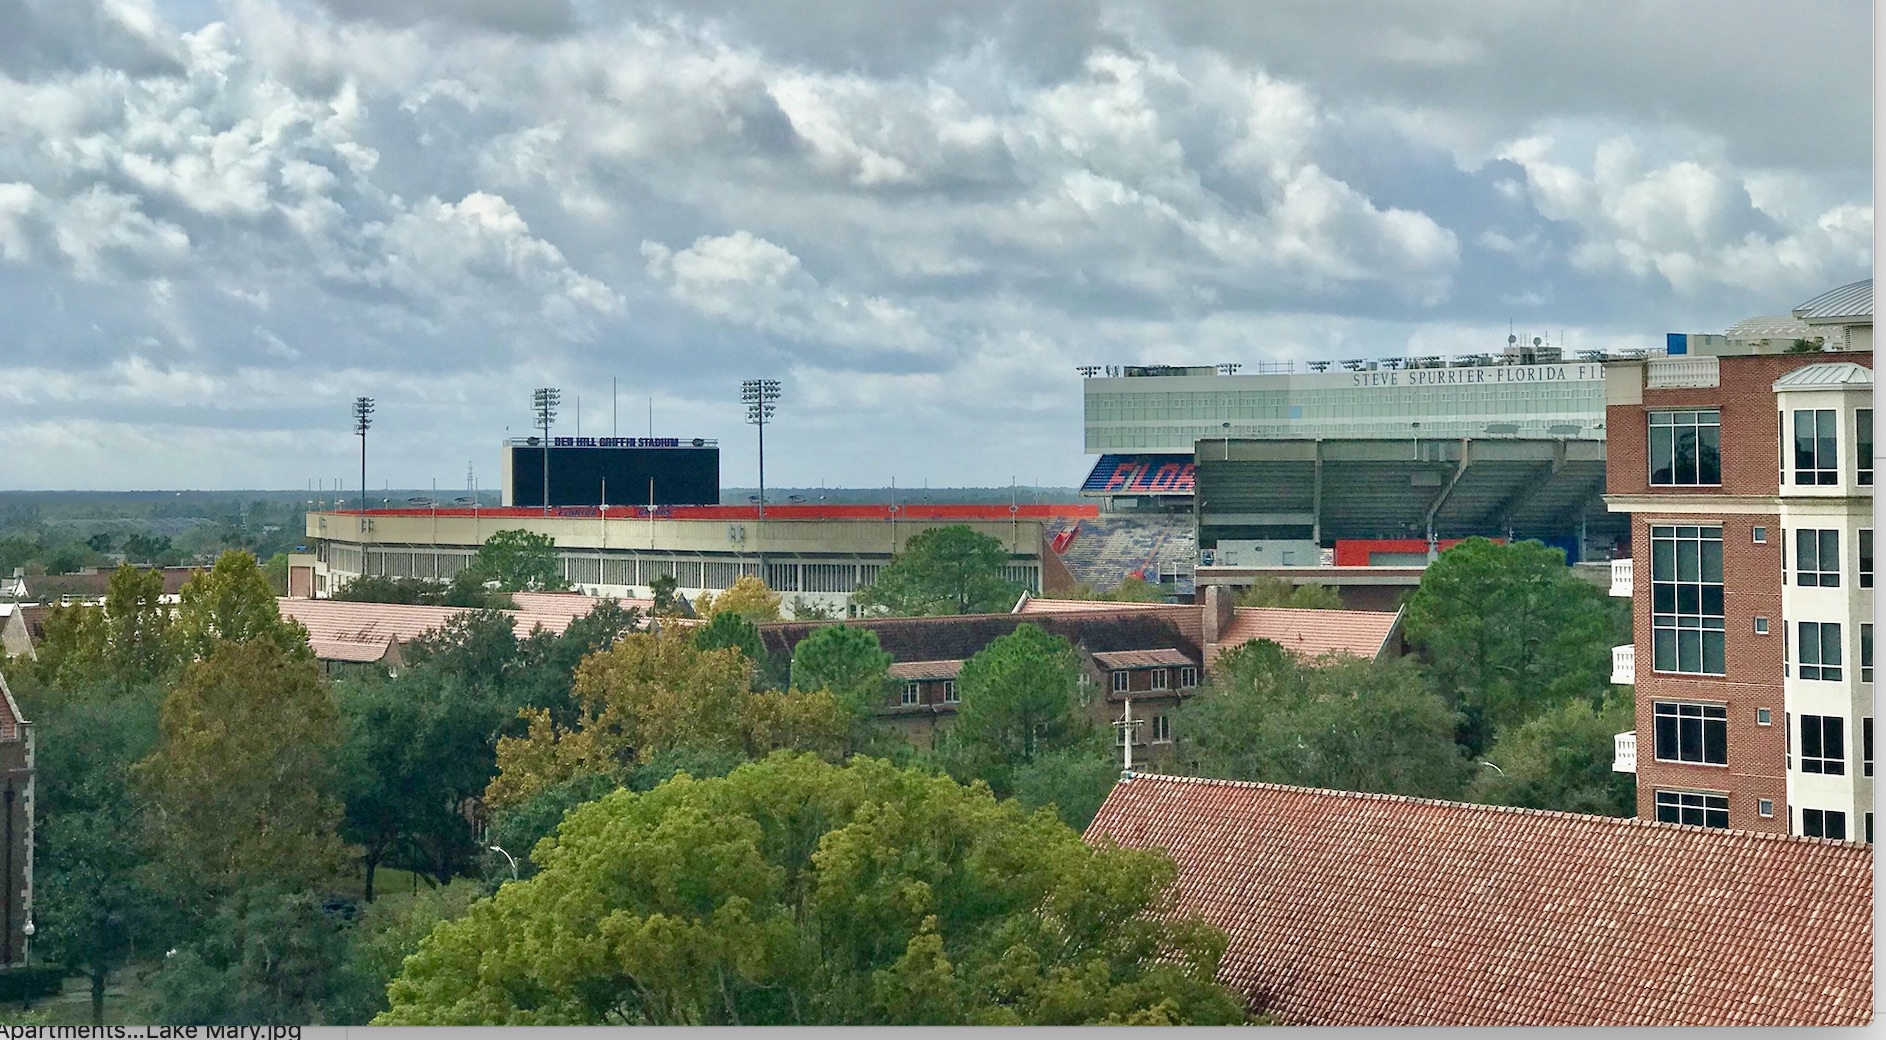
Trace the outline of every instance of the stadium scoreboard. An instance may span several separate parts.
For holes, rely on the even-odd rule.
[[[544,504],[544,465],[549,464],[549,506],[650,505],[713,505],[719,502],[719,449],[716,441],[699,438],[613,437],[552,437],[547,447],[539,437],[507,440],[504,451],[504,505],[541,508]]]

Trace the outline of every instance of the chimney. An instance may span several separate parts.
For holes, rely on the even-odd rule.
[[[1207,645],[1217,645],[1221,640],[1221,634],[1230,622],[1235,601],[1221,585],[1206,585],[1203,603],[1202,634]]]

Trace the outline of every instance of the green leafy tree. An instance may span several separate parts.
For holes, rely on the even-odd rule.
[[[415,577],[396,577],[369,575],[360,575],[332,593],[332,599],[346,601],[422,605],[438,605],[444,600],[445,588],[438,583]]]
[[[62,691],[57,697],[29,705],[38,729],[38,812],[34,950],[42,960],[77,973],[89,982],[93,1024],[103,1025],[108,985],[130,963],[140,946],[152,951],[167,931],[159,894],[153,888],[140,838],[145,829],[145,809],[130,785],[130,766],[149,753],[157,738],[157,694],[153,689],[109,696],[83,691]]]
[[[513,702],[520,707],[548,709],[554,721],[565,726],[574,725],[578,709],[573,693],[574,672],[582,660],[593,653],[609,650],[619,637],[642,628],[643,616],[637,607],[623,608],[617,600],[605,599],[584,616],[574,620],[558,635],[539,630],[518,643],[518,664],[510,682]]]
[[[1063,744],[1081,733],[1073,712],[1080,699],[1081,674],[1077,653],[1066,639],[1026,622],[1007,635],[994,640],[965,663],[957,681],[962,703],[946,738],[950,757],[960,764],[951,772],[963,778],[974,777],[987,780],[999,795],[1013,792],[1012,770],[1031,761],[1039,751]]]
[[[803,690],[827,689],[859,719],[868,718],[888,689],[888,669],[893,661],[892,655],[882,649],[877,634],[870,629],[841,625],[830,625],[813,630],[794,647],[790,671],[792,687]]]
[[[1613,771],[1614,735],[1635,728],[1633,700],[1628,694],[1595,706],[1587,700],[1570,699],[1502,735],[1487,752],[1484,766],[1466,794],[1472,801],[1622,817],[1636,815],[1635,775]]]
[[[558,590],[567,587],[553,538],[520,529],[498,531],[485,541],[467,569],[478,582],[496,582],[503,592]]]
[[[199,912],[236,892],[274,884],[298,887],[331,879],[346,858],[336,832],[342,816],[334,769],[341,736],[338,715],[314,660],[289,654],[271,641],[257,640],[243,643],[220,642],[207,657],[188,666],[163,703],[157,749],[136,767],[137,779],[152,807],[153,837],[174,892]]]
[[[271,643],[289,657],[314,663],[306,631],[296,620],[282,618],[274,592],[253,554],[241,549],[224,552],[210,570],[195,574],[181,589],[174,628],[182,651],[190,659],[206,658],[220,641],[237,642],[260,641]]]
[[[350,923],[324,906],[324,900],[315,893],[265,888],[238,892],[211,916],[198,937],[167,958],[152,979],[156,1018],[165,1025],[268,1025],[347,1024],[351,1008],[374,1003],[357,976]]]
[[[1245,1020],[1239,1001],[1214,980],[1227,940],[1221,931],[1177,910],[1173,862],[1162,852],[1090,846],[1050,813],[1029,813],[982,790],[865,758],[841,769],[810,756],[779,754],[712,781],[678,777],[645,794],[619,790],[574,811],[536,853],[542,871],[434,930],[389,988],[390,1010],[374,1021],[392,1025],[761,1024],[1231,1024]]]
[[[803,621],[824,621],[837,620],[840,616],[840,611],[829,605],[795,596],[791,603],[790,612],[793,619]]]
[[[112,551],[113,545],[113,538],[108,532],[99,532],[88,537],[85,541],[86,546],[94,552],[102,554]]]
[[[694,630],[693,639],[696,646],[703,650],[730,648],[738,650],[750,661],[757,665],[765,656],[763,644],[757,628],[751,620],[736,611],[726,610],[714,614],[708,623]]]
[[[1282,578],[1258,578],[1238,596],[1237,606],[1300,609],[1344,609],[1340,597],[1335,588],[1317,584],[1294,585]]]
[[[1002,576],[1011,555],[999,540],[976,532],[967,525],[952,525],[927,529],[909,540],[903,553],[898,554],[879,573],[876,583],[856,590],[853,600],[863,607],[903,616],[943,615],[1008,611],[1022,590]]]
[[[590,655],[577,669],[575,687],[580,712],[575,726],[559,726],[544,709],[527,711],[528,733],[523,737],[502,737],[498,744],[499,774],[487,789],[486,802],[495,808],[511,805],[587,771],[609,775],[666,750],[685,749],[740,753],[754,758],[776,748],[800,748],[838,754],[850,722],[844,710],[828,692],[754,690],[752,661],[734,648],[702,650],[690,636],[671,628],[657,633],[631,633],[620,637],[608,651]]]
[[[1405,630],[1442,691],[1464,714],[1463,743],[1478,754],[1504,732],[1571,698],[1597,699],[1609,691],[1610,647],[1628,638],[1627,617],[1600,589],[1574,576],[1565,566],[1563,553],[1532,540],[1504,545],[1473,537],[1449,549],[1428,567],[1406,610]]]
[[[57,689],[76,689],[101,679],[107,671],[108,628],[104,612],[93,605],[50,606],[42,622],[44,636],[36,651],[36,657],[25,670],[40,684]]]
[[[177,642],[173,637],[171,610],[163,601],[163,576],[161,571],[140,569],[126,565],[115,569],[108,585],[104,612],[107,668],[114,682],[128,686],[152,682],[167,675],[179,664]]]
[[[1065,598],[1078,600],[1147,603],[1165,602],[1165,592],[1156,584],[1147,582],[1144,578],[1137,575],[1128,575],[1112,588],[1105,591],[1098,591],[1093,586],[1083,583],[1075,587]]]
[[[1070,827],[1082,832],[1091,823],[1105,799],[1120,779],[1122,761],[1110,735],[1095,731],[1070,745],[1042,752],[1013,770],[1014,798],[1029,809],[1049,807]]]
[[[677,595],[678,581],[672,574],[658,574],[651,579],[650,585],[652,601],[652,609],[655,614],[662,617],[674,616],[680,608]]]
[[[1186,708],[1190,756],[1195,772],[1208,776],[1346,790],[1456,798],[1470,778],[1472,766],[1454,742],[1456,714],[1425,685],[1415,663],[1406,659],[1377,662],[1337,655],[1307,663],[1296,661],[1274,643],[1259,639],[1220,656],[1211,686]]]

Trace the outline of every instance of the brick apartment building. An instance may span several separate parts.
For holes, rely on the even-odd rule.
[[[1613,562],[1613,593],[1633,599],[1634,643],[1614,650],[1614,682],[1636,684],[1636,731],[1620,735],[1616,768],[1637,774],[1638,816],[1680,823],[1852,840],[1872,840],[1872,375],[1870,350],[1841,352],[1656,358],[1607,364],[1607,501],[1611,510],[1631,515],[1631,557]]]

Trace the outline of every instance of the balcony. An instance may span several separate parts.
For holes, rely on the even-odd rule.
[[[1612,647],[1612,671],[1611,682],[1616,685],[1634,685],[1635,673],[1635,648],[1632,644]]]
[[[1629,558],[1610,560],[1610,572],[1611,576],[1610,595],[1614,597],[1631,598],[1634,594],[1634,560]]]
[[[1712,356],[1651,358],[1647,363],[1645,387],[1651,389],[1674,388],[1713,388],[1719,386],[1719,358]]]
[[[1635,773],[1636,765],[1636,741],[1634,732],[1625,732],[1614,736],[1614,753],[1613,772]]]

